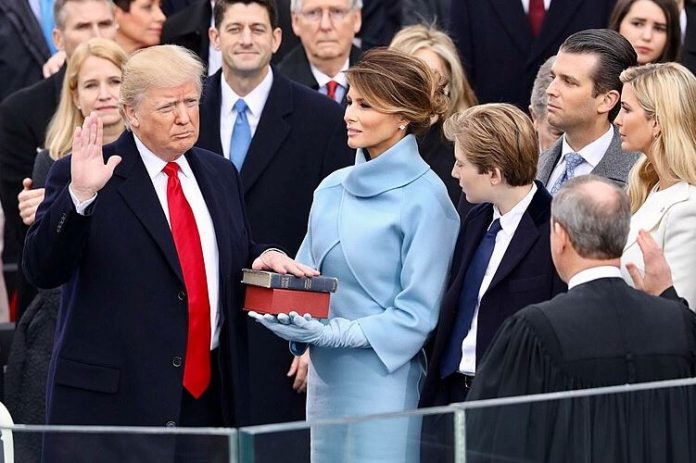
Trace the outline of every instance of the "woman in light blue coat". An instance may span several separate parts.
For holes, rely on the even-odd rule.
[[[441,116],[447,108],[443,86],[420,60],[396,51],[379,49],[366,52],[361,61],[347,72],[350,87],[345,117],[350,147],[357,148],[356,165],[331,173],[315,191],[307,234],[296,259],[340,280],[338,290],[332,297],[328,322],[324,323],[292,313],[288,316],[252,316],[280,336],[291,341],[291,349],[299,354],[310,344],[307,416],[308,421],[401,411],[417,408],[421,383],[426,373],[423,346],[435,326],[459,226],[458,216],[440,179],[420,157],[415,136],[429,129],[432,116]],[[359,424],[315,428],[312,433],[312,457],[314,462],[418,462],[420,419],[393,419]]]

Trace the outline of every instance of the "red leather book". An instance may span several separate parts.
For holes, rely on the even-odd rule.
[[[253,311],[264,314],[266,313],[276,315],[280,313],[287,313],[294,311],[301,315],[308,313],[315,318],[328,318],[330,297],[330,293],[272,288],[266,288],[258,286],[246,285],[246,292],[245,297],[244,310]]]

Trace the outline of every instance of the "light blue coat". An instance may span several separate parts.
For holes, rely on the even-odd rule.
[[[329,318],[339,317],[358,321],[371,346],[363,349],[343,349],[311,347],[307,415],[309,420],[401,411],[416,408],[426,368],[422,349],[430,332],[434,330],[459,227],[459,218],[448,197],[445,186],[419,155],[415,138],[410,134],[375,159],[367,161],[362,150],[358,150],[355,165],[335,172],[327,177],[315,191],[307,234],[298,253],[298,260],[339,279],[338,291],[332,296]],[[369,461],[394,462],[417,461],[420,421],[404,419],[378,423],[314,429],[312,435],[313,462]]]

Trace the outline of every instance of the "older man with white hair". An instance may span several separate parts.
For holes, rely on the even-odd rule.
[[[347,91],[347,81],[343,72],[356,63],[360,55],[360,49],[353,45],[353,41],[362,24],[361,12],[363,0],[291,0],[292,30],[301,39],[301,45],[292,50],[281,62],[278,67],[279,71],[292,80],[317,90],[345,106],[345,98]]]

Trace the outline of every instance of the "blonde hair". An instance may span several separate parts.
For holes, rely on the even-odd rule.
[[[433,25],[428,26],[420,24],[403,27],[394,37],[388,48],[398,50],[408,54],[413,55],[419,51],[425,49],[432,51],[443,61],[448,75],[444,76],[448,83],[447,87],[450,104],[444,117],[448,117],[458,111],[462,111],[479,103],[477,98],[468,80],[454,43],[448,35]]]
[[[198,57],[192,52],[185,48],[175,45],[159,45],[141,49],[132,54],[124,69],[120,93],[119,108],[122,117],[127,127],[130,128],[125,112],[125,106],[137,108],[149,88],[154,87],[167,88],[180,86],[189,83],[194,83],[199,97],[202,89],[202,79],[204,72],[204,66]]]
[[[100,38],[93,38],[77,47],[68,62],[62,87],[59,105],[48,126],[45,144],[52,159],[60,159],[70,152],[72,147],[73,134],[75,127],[83,125],[84,117],[73,101],[77,94],[78,78],[83,65],[88,57],[95,57],[107,60],[122,70],[128,58],[122,48],[113,41]]]
[[[522,186],[530,184],[534,181],[537,172],[538,152],[537,136],[530,117],[513,105],[504,103],[490,103],[474,106],[464,111],[456,113],[446,120],[443,127],[445,135],[450,141],[456,141],[469,162],[475,166],[481,174],[491,172],[498,167],[508,186]]]
[[[668,182],[683,181],[696,186],[696,77],[682,65],[675,63],[658,63],[628,68],[620,76],[621,82],[632,85],[634,93],[647,118],[655,118],[660,127],[660,132],[654,139],[650,147],[651,159],[644,156],[636,163],[629,174],[628,191],[631,204],[631,212],[635,213],[645,201],[651,190],[662,179]]]
[[[383,48],[374,48],[364,53],[358,63],[346,71],[348,83],[357,89],[374,109],[383,113],[400,115],[409,121],[407,132],[422,135],[429,130],[432,116],[442,117],[449,107],[443,84],[436,79],[434,74],[423,61],[400,51]]]

